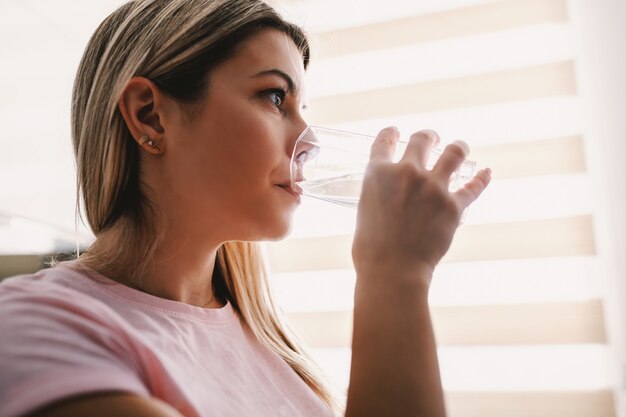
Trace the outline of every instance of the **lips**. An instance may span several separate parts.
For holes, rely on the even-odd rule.
[[[293,195],[299,197],[302,193],[302,192],[301,188],[297,186],[293,187],[291,186],[291,182],[286,182],[288,183],[277,184],[277,186],[288,192]]]

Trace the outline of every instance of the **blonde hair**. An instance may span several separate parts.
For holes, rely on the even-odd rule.
[[[127,82],[134,76],[146,77],[171,96],[183,102],[199,103],[207,93],[211,70],[234,54],[241,43],[261,29],[274,28],[286,33],[298,45],[306,68],[309,58],[309,47],[305,36],[300,28],[283,20],[273,9],[261,0],[135,0],[125,4],[103,21],[89,41],[78,69],[72,98],[72,136],[77,168],[78,191],[86,218],[96,237],[95,242],[79,259],[115,279],[121,277],[132,279],[143,276],[158,244],[163,238],[154,226],[159,210],[151,204],[146,188],[140,183],[138,147],[132,137],[118,108],[118,101]],[[341,407],[334,394],[326,385],[319,370],[299,340],[284,322],[272,298],[262,254],[256,242],[228,242],[219,248],[213,279],[217,291],[230,302],[258,339],[287,362],[309,387],[338,415]],[[122,231],[123,240],[118,238],[115,245],[101,245],[107,236]]]

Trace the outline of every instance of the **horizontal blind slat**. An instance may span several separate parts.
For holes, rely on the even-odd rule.
[[[481,146],[472,149],[469,158],[478,162],[483,166],[493,168],[494,178],[501,179],[530,176],[581,173],[586,171],[583,139],[581,135],[569,137],[554,138],[513,143],[499,145]]]
[[[609,346],[602,344],[569,344],[565,345],[506,345],[484,346],[438,346],[438,354],[443,386],[448,391],[519,392],[530,391],[558,392],[567,391],[592,391],[610,389],[613,383]],[[313,348],[312,355],[335,384],[343,389],[349,385],[351,348]]]
[[[540,304],[560,302],[576,302],[602,298],[604,293],[602,281],[597,278],[600,273],[601,260],[596,256],[559,258],[453,263],[439,265],[435,270],[429,294],[429,305],[432,307],[501,305],[506,304]],[[341,270],[311,271],[271,275],[271,285],[277,301],[283,311],[291,313],[329,311],[344,311],[353,309],[356,271],[348,269]]]
[[[575,35],[570,25],[563,23],[551,23],[546,25],[527,27],[466,38],[457,38],[443,41],[408,45],[404,47],[364,52],[359,54],[320,60],[312,60],[306,72],[307,95],[310,99],[411,84],[422,83],[436,80],[449,79],[569,60],[573,59],[576,55],[573,39]],[[537,43],[541,43],[541,48],[537,48]]]
[[[458,78],[427,82],[314,99],[309,104],[308,117],[312,124],[328,124],[404,115],[510,102],[556,96],[576,94],[576,86],[574,74],[574,65],[572,61],[560,62]]]
[[[607,339],[604,330],[602,304],[600,300],[564,303],[476,306],[432,307],[433,322],[439,346],[459,345],[463,346],[474,345],[579,344],[606,343]],[[352,311],[334,311],[332,312],[297,313],[288,314],[289,321],[304,339],[312,346],[318,348],[351,347],[352,323]]]
[[[450,417],[586,417],[616,417],[612,390],[599,390],[592,391],[521,392],[497,392],[493,391],[481,392],[465,392],[449,391],[445,392],[447,409]]]
[[[329,57],[400,46],[409,43],[425,42],[456,37],[466,36],[549,22],[558,22],[567,20],[566,0],[509,0],[425,15],[420,15],[357,27],[317,33],[315,37],[319,43],[314,50],[314,59]]]
[[[536,220],[523,222],[471,225],[464,225],[458,230],[448,254],[444,258],[443,262],[454,262],[488,260],[540,258],[548,257],[592,255],[596,253],[591,215]],[[279,272],[352,268],[351,249],[352,235],[342,235],[311,238],[293,239],[267,244],[267,250],[272,271]]]
[[[584,130],[584,114],[579,97],[573,95],[541,97],[540,98],[453,109],[444,109],[432,112],[398,115],[391,118],[379,118],[331,124],[328,127],[374,135],[383,127],[392,123],[398,127],[403,138],[407,138],[413,131],[426,128],[436,130],[444,142],[462,138],[473,148],[480,146],[521,142],[529,140],[540,140],[548,138],[567,137],[580,135]]]
[[[596,254],[592,217],[587,215],[572,217],[500,224],[466,225],[458,230],[450,250],[443,258],[443,262],[455,262],[481,260],[520,259],[563,256],[583,256]]]

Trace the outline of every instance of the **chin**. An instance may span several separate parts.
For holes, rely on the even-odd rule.
[[[286,238],[291,232],[293,227],[293,223],[291,218],[278,222],[271,229],[266,231],[265,236],[262,240],[273,241],[281,240]]]
[[[252,219],[248,219],[245,223],[245,226],[239,229],[239,237],[235,240],[248,241],[275,241],[284,239],[289,235],[293,227],[293,213],[284,212],[277,216],[275,211],[273,216],[266,216],[263,218],[256,216]]]

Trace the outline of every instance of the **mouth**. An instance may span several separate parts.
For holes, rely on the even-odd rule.
[[[299,199],[302,193],[302,192],[299,188],[299,187],[295,189],[292,187],[290,183],[285,183],[281,184],[277,184],[276,186],[296,197]]]

